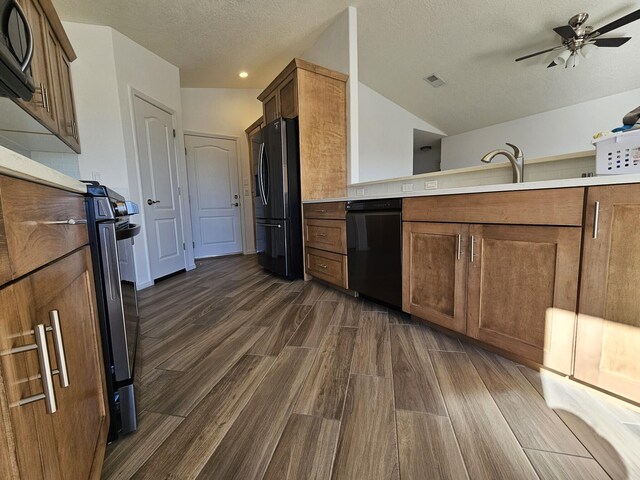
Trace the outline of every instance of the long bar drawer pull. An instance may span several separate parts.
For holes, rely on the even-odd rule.
[[[597,239],[598,235],[599,221],[600,206],[600,202],[596,201],[594,205],[594,214],[593,235],[593,239]]]
[[[34,330],[40,365],[43,393],[22,399],[20,402],[21,405],[44,399],[47,413],[52,414],[57,411],[57,407],[56,403],[52,377],[52,373],[48,350],[45,325],[39,323]]]
[[[461,246],[462,238],[461,234],[458,234],[457,237],[457,260],[460,260],[461,256]]]
[[[47,221],[41,222],[42,224],[51,225],[86,225],[88,220],[84,219],[77,219],[71,218],[66,220],[52,221]]]
[[[474,235],[471,235],[470,238],[470,260],[473,264],[474,261],[475,251],[475,239]]]
[[[62,336],[59,314],[59,310],[51,310],[49,314],[50,319],[56,358],[57,360],[58,372],[60,385],[64,388],[69,387],[69,379],[67,365]]]

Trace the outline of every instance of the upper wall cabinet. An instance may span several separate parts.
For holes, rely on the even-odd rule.
[[[258,98],[262,102],[265,124],[280,118],[299,118],[299,135],[301,190],[303,200],[346,196],[347,174],[346,83],[348,76],[295,58]]]
[[[36,85],[36,92],[29,102],[17,99],[13,101],[21,108],[11,108],[11,102],[2,104],[3,118],[0,122],[0,135],[8,139],[28,151],[73,151],[80,154],[80,147],[70,70],[70,63],[77,57],[50,0],[18,0],[25,12],[33,33],[34,43],[34,52],[31,67],[31,74]]]

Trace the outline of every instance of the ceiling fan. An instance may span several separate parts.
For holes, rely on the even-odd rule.
[[[580,13],[572,17],[567,24],[552,29],[562,37],[562,45],[551,48],[521,57],[514,60],[518,62],[542,54],[557,50],[563,50],[546,68],[550,68],[559,65],[565,65],[565,68],[578,66],[579,62],[579,54],[585,58],[591,56],[596,47],[619,47],[629,41],[632,37],[600,38],[604,34],[640,19],[640,9],[639,9],[597,29],[585,24],[590,15],[586,13]]]

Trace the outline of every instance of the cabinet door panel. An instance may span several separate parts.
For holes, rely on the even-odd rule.
[[[278,88],[279,90],[280,113],[283,118],[294,118],[298,115],[297,98],[297,86],[296,73],[294,71],[286,78]]]
[[[47,26],[48,22],[44,13],[36,0],[23,0],[21,3],[24,8],[30,24],[34,40],[34,49],[31,70],[32,76],[38,89],[29,102],[17,100],[23,107],[53,132],[58,132],[58,127],[56,113],[54,109],[54,103],[51,98],[54,94],[52,86],[53,82],[50,60],[47,50]]]
[[[265,122],[267,124],[275,120],[280,117],[279,99],[278,94],[278,90],[275,90],[270,96],[266,98],[263,105]]]
[[[57,48],[58,60],[60,92],[60,134],[77,153],[80,153],[80,145],[75,104],[71,79],[71,69],[70,62],[61,48]]]
[[[465,309],[466,305],[466,277],[467,265],[466,242],[469,226],[454,224],[417,223],[404,222],[403,227],[403,310],[424,319],[462,333],[466,332]]]
[[[53,382],[57,409],[55,413],[47,414],[42,401],[23,406],[14,406],[14,414],[22,417],[32,411],[33,419],[30,425],[38,443],[33,461],[40,460],[42,473],[29,478],[89,478],[95,463],[101,464],[107,424],[103,376],[96,317],[89,249],[85,248],[31,275],[2,291],[1,323],[10,322],[12,318],[19,319],[21,332],[28,332],[38,324],[51,325],[50,312],[58,310],[70,385],[63,389],[59,377],[54,375]],[[21,378],[34,378],[27,384],[31,395],[42,392],[40,381],[36,376],[40,371],[36,350],[12,355],[3,360],[3,368],[7,362],[24,370],[8,378],[15,383]],[[50,331],[47,335],[51,367],[54,371],[59,368],[52,335]],[[33,342],[32,334],[21,340]],[[33,457],[34,453],[27,445],[28,456]],[[13,428],[20,429],[13,417]],[[25,464],[19,462],[21,470]],[[23,455],[18,451],[18,459]],[[22,397],[28,392],[21,392]]]
[[[582,380],[640,403],[640,363],[637,358],[640,342],[640,212],[640,185],[621,185],[589,188],[587,199],[587,211],[584,235],[584,244],[575,364],[575,377]],[[597,232],[594,239],[594,228],[596,201],[599,206]]]
[[[475,225],[471,227],[471,240],[474,245],[474,255],[469,268],[468,295],[468,335],[564,373],[570,373],[574,334],[579,262],[580,238],[580,228],[563,227],[501,226]]]

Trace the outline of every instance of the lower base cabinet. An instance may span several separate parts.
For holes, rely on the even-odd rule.
[[[581,283],[574,376],[582,381],[640,403],[640,185],[615,185],[589,188],[586,205]]]
[[[481,341],[566,374],[571,373],[579,273],[581,229],[576,227],[471,225],[469,240],[474,247],[470,251],[468,283],[467,335]]]
[[[581,228],[575,227],[494,225],[415,222],[404,222],[403,308],[406,312],[515,354],[520,357],[567,374],[571,373],[580,255]]]
[[[466,302],[468,255],[466,251],[468,239],[469,225],[459,224],[404,222],[403,227],[403,309],[407,312],[454,331],[466,334]]]
[[[0,290],[0,384],[2,404],[0,412],[5,444],[0,441],[0,474],[1,478],[58,479],[76,479],[99,478],[106,441],[108,424],[96,307],[89,247],[85,247]],[[36,339],[38,333],[45,340],[39,344]],[[68,380],[67,386],[63,375],[66,369]],[[56,328],[54,317],[58,319],[60,329]],[[56,343],[57,331],[62,341]],[[38,400],[25,403],[30,398]]]

